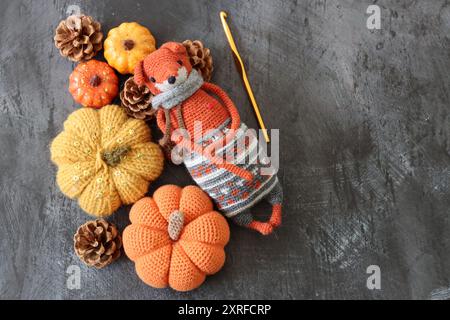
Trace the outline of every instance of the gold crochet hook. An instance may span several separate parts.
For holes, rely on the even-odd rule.
[[[228,25],[226,19],[228,15],[225,11],[221,11],[220,14],[221,21],[228,41],[238,67],[238,71],[242,78],[246,89],[249,96],[260,127],[263,132],[264,137],[266,142],[269,143],[270,141],[265,125],[260,113],[259,108],[250,85],[244,65],[243,61],[240,56],[233,38],[232,34]]]

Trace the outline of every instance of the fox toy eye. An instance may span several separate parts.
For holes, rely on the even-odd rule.
[[[156,82],[155,78],[153,77],[149,77],[149,80],[154,83],[155,82]]]
[[[181,67],[183,64],[181,60],[178,60],[177,62]]]

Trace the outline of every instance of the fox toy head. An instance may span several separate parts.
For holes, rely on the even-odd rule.
[[[173,42],[167,42],[158,49],[147,56],[144,60],[137,64],[134,75],[134,81],[139,85],[146,85],[154,95],[167,91],[182,83],[186,80],[192,69],[185,47],[181,43]]]

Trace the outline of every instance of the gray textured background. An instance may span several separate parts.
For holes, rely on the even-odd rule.
[[[8,1],[0,1],[0,298],[38,299],[117,298],[135,299],[232,298],[334,299],[425,298],[448,295],[450,272],[449,168],[450,160],[449,74],[450,66],[450,2],[441,0],[374,1],[382,7],[382,30],[371,32],[365,27],[369,0],[247,1]],[[52,42],[53,32],[70,4],[80,4],[83,11],[102,22],[104,32],[124,21],[138,21],[152,30],[159,44],[169,40],[201,39],[211,48],[216,66],[213,81],[223,87],[235,101],[245,122],[256,128],[256,121],[230,55],[218,16],[222,8],[230,13],[230,24],[241,53],[246,62],[254,90],[269,128],[281,128],[280,177],[286,191],[284,225],[273,235],[266,238],[235,226],[231,226],[232,238],[227,248],[227,261],[221,272],[207,280],[201,288],[189,293],[176,293],[168,289],[158,290],[146,286],[135,276],[133,264],[125,257],[100,272],[83,266],[72,251],[72,237],[77,227],[88,219],[75,202],[65,198],[55,184],[55,167],[50,163],[48,145],[60,130],[68,114],[78,108],[68,92],[68,77],[75,65],[60,56]],[[166,183],[191,184],[183,167],[168,166],[163,176],[150,189]],[[373,264],[380,265],[382,274],[382,290],[369,291],[366,287],[366,267]],[[66,289],[67,266],[81,265],[81,290]],[[123,208],[109,219],[123,229],[128,223],[128,208]]]

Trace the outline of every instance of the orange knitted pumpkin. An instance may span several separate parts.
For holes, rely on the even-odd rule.
[[[107,63],[96,60],[89,60],[89,61],[78,64],[70,76],[69,90],[76,101],[86,107],[100,108],[111,103],[118,93],[118,78],[111,67]]]
[[[169,286],[178,291],[187,291],[199,287],[204,281],[206,276],[218,272],[224,264],[225,258],[224,246],[229,242],[229,227],[224,217],[213,209],[212,203],[208,196],[199,188],[195,186],[188,186],[183,188],[173,185],[165,185],[155,191],[153,198],[147,197],[140,200],[133,205],[130,212],[130,218],[131,224],[123,231],[123,243],[126,255],[134,262],[138,276],[147,284],[154,287],[161,288]]]

